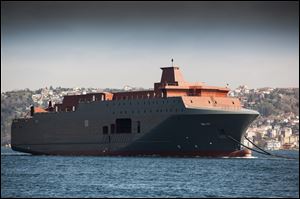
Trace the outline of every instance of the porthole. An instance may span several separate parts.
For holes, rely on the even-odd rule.
[[[232,103],[233,104],[235,104],[233,100]]]

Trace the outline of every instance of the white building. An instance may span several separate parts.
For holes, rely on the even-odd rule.
[[[279,150],[281,146],[281,143],[279,141],[273,140],[268,140],[266,143],[266,150]]]

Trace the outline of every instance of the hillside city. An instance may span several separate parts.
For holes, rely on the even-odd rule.
[[[249,89],[247,86],[243,85],[229,92],[229,96],[239,98],[243,107],[259,111],[260,115],[250,126],[247,131],[245,136],[251,140],[255,144],[268,150],[291,149],[299,150],[299,88],[269,88]],[[31,105],[43,107],[47,107],[50,100],[54,103],[61,103],[64,95],[77,95],[89,93],[145,90],[141,88],[134,88],[126,85],[123,89],[107,89],[85,88],[63,88],[59,87],[55,88],[51,86],[34,91],[28,89],[17,91],[13,91],[1,93],[1,145],[9,145],[10,141],[10,133],[11,119],[19,117],[24,117],[29,111]],[[252,144],[246,140],[243,141],[246,146],[253,147]]]
[[[288,95],[293,93],[292,89],[285,89],[286,95],[279,93],[277,97],[281,98],[279,99],[269,97],[275,94],[273,92],[277,90],[273,88],[249,89],[247,86],[241,86],[236,89],[230,92],[230,96],[235,97],[239,97],[243,106],[243,107],[251,109],[258,110],[261,114],[250,126],[247,131],[245,136],[251,140],[255,144],[264,148],[268,150],[291,149],[299,149],[299,101],[296,102],[297,107],[291,107],[295,110],[288,110],[292,108],[288,105],[284,111],[284,103],[289,103],[293,104],[292,99],[287,97]],[[274,105],[280,101],[282,102],[278,105],[283,108],[283,112],[278,111],[272,107],[272,103],[267,102],[271,99]],[[252,148],[252,144],[245,139],[244,144]],[[299,92],[295,99],[299,100]],[[272,113],[273,110],[276,113]]]

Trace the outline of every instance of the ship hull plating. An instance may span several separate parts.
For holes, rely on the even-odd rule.
[[[82,111],[56,114],[40,114],[31,119],[14,121],[12,127],[12,149],[18,151],[39,155],[88,155],[103,156],[107,155],[112,156],[114,155],[121,156],[212,156],[216,157],[223,156],[228,156],[235,151],[240,150],[240,146],[225,136],[228,135],[240,141],[250,123],[257,117],[258,113],[254,111],[244,110],[233,111],[185,108],[175,113],[150,113],[143,116],[137,115],[117,116],[106,113],[104,120],[103,115],[98,113],[89,111],[89,114],[84,114],[86,108],[82,108]],[[104,135],[99,121],[106,121],[106,124],[114,123],[117,118],[132,118],[132,133],[126,134],[118,134],[109,132]],[[140,133],[135,126],[136,121],[140,122],[143,127]],[[87,117],[89,122],[89,127],[84,126],[84,122]]]

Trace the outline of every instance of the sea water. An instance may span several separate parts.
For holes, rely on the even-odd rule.
[[[254,154],[255,158],[184,158],[140,157],[103,157],[81,156],[77,157],[67,156],[34,156],[15,152],[8,148],[1,148],[1,197],[299,197],[299,159],[295,160],[271,157],[258,154]],[[277,154],[299,158],[299,151],[276,151]]]

